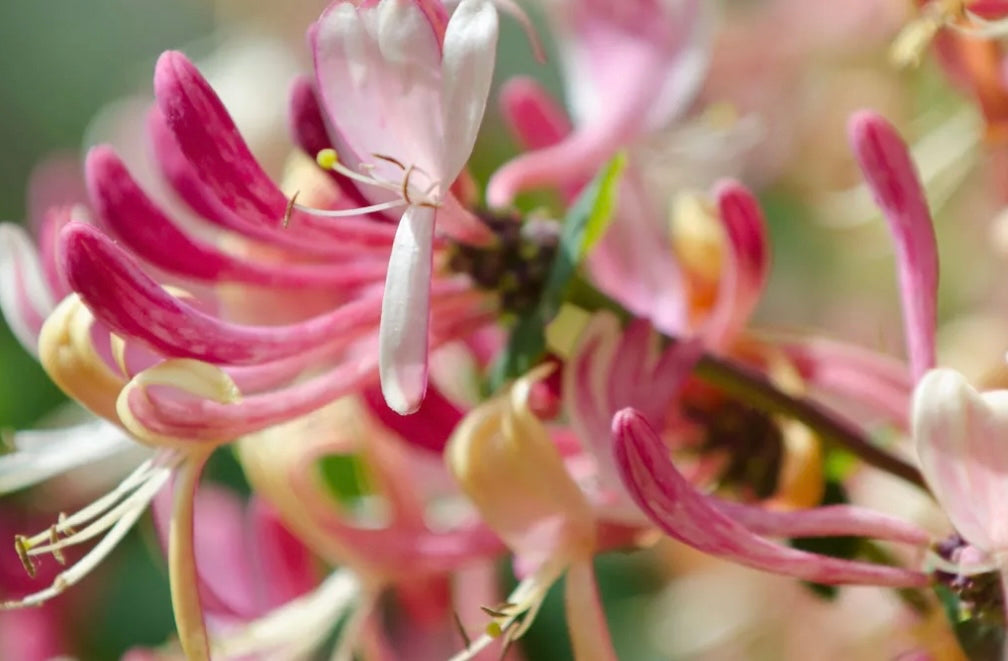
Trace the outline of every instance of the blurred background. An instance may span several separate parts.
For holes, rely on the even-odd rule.
[[[703,189],[721,175],[737,176],[758,189],[770,223],[775,259],[770,291],[759,312],[763,325],[786,330],[828,329],[830,335],[899,355],[902,341],[890,245],[885,228],[862,190],[845,143],[844,123],[851,110],[871,105],[890,117],[913,141],[961,119],[918,163],[932,178],[943,264],[942,317],[947,323],[942,338],[945,360],[969,374],[981,373],[1003,355],[1008,328],[1001,315],[990,315],[990,302],[1004,303],[996,275],[1008,250],[997,215],[1002,205],[982,171],[977,118],[929,61],[911,72],[896,71],[887,61],[887,46],[906,14],[907,4],[898,0],[854,1],[821,11],[796,0],[724,2],[724,22],[715,41],[711,73],[691,119],[702,127],[722,127],[724,147],[714,159],[708,142],[699,150],[674,130],[653,142],[653,174],[671,201],[682,187]],[[126,128],[149,93],[154,62],[163,49],[182,49],[199,64],[237,115],[237,121],[270,172],[279,173],[288,144],[283,116],[290,77],[309,68],[302,32],[326,4],[319,0],[280,3],[134,0],[16,0],[0,3],[0,219],[22,221],[29,207],[28,181],[34,166],[55,155],[79,162],[87,145],[109,139],[138,159],[144,150],[137,134]],[[115,659],[132,645],[160,645],[172,630],[167,580],[148,522],[144,524],[85,582],[60,598],[69,614],[66,650],[83,659]],[[613,555],[599,559],[599,573],[619,649],[635,651],[628,658],[692,658],[689,646],[659,652],[640,636],[642,605],[661,585],[639,556]],[[31,427],[63,402],[59,392],[0,322],[0,429]],[[73,507],[60,498],[60,486],[47,486],[0,501],[0,516],[43,530],[53,512]],[[518,72],[532,73],[560,95],[562,88],[555,65],[536,65],[519,30],[505,18],[498,76],[502,79]],[[554,598],[528,637],[537,659],[564,659],[567,655],[562,615]],[[481,179],[515,149],[491,112],[473,163]],[[243,479],[229,452],[220,452],[209,470],[210,478],[243,490]],[[0,541],[0,571],[22,571],[4,536]],[[753,116],[758,120],[755,133],[732,132]],[[973,261],[981,249],[994,259]],[[75,494],[85,503],[88,491]]]

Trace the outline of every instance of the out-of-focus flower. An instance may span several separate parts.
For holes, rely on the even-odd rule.
[[[645,133],[664,127],[687,110],[702,80],[706,65],[711,28],[708,4],[691,0],[635,0],[627,3],[608,0],[556,0],[545,4],[557,35],[575,130],[548,140],[539,139],[532,152],[519,156],[496,172],[488,184],[487,195],[489,205],[497,207],[509,204],[518,192],[534,187],[577,184],[591,176],[613,153],[632,144]],[[514,118],[521,125],[527,125],[536,112],[538,89],[531,87],[522,91],[533,105],[512,103],[512,108],[526,116]]]

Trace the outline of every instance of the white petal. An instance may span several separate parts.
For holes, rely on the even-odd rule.
[[[439,175],[445,187],[449,186],[462,170],[472,151],[484,113],[493,74],[498,33],[498,19],[496,11],[488,0],[463,0],[452,15],[446,30],[443,49],[442,78],[442,114],[445,145]]]
[[[912,413],[913,433],[922,470],[929,485],[957,531],[970,543],[988,552],[1008,551],[1008,522],[1002,511],[1008,497],[1008,391],[978,393],[958,372],[948,369],[937,369],[927,372],[915,388]]]
[[[135,448],[136,444],[119,428],[103,420],[94,420],[69,427],[57,429],[17,432],[14,437],[15,452],[0,456],[0,493],[6,493],[32,485],[77,467]]]
[[[381,178],[395,181],[402,177],[403,172],[391,163],[372,157],[376,154],[391,156],[408,166],[412,164],[428,174],[436,171],[440,154],[441,53],[435,28],[416,2],[400,0],[384,0],[377,4],[357,7],[347,2],[332,4],[315,24],[312,39],[317,86],[326,115],[339,134],[333,136],[343,159],[352,167],[356,158],[375,166],[371,173]]]
[[[12,223],[2,223],[0,227],[0,311],[19,342],[31,353],[37,356],[38,332],[41,320],[50,313],[55,305],[46,282],[35,246],[23,228]]]
[[[384,293],[379,337],[380,373],[382,392],[390,408],[404,415],[417,409],[426,390],[432,249],[435,209],[428,207],[410,206],[402,216],[396,233],[390,258]]]

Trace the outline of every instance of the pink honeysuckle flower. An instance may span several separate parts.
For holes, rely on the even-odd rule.
[[[440,219],[443,229],[456,234],[471,233],[479,225],[466,220],[450,223],[452,215],[438,212],[450,196],[449,189],[468,161],[482,118],[492,78],[498,27],[496,10],[488,0],[462,0],[447,21],[442,3],[429,0],[383,0],[365,3],[333,2],[311,30],[317,86],[341,156],[357,171],[366,169],[374,188],[363,193],[385,202],[393,194],[392,206],[405,206],[392,247],[384,293],[379,347],[382,390],[391,408],[403,414],[417,409],[426,388],[430,289],[435,221]]]
[[[558,36],[570,104],[577,129],[554,144],[541,144],[539,149],[518,157],[497,171],[488,185],[487,198],[491,206],[507,206],[518,192],[534,186],[576,183],[591,176],[608,158],[646,132],[663,127],[687,109],[699,87],[706,65],[710,30],[707,4],[690,0],[635,0],[629,3],[610,0],[556,0],[545,4]]]
[[[62,232],[59,252],[69,280],[94,314],[125,340],[128,349],[171,357],[195,358],[222,366],[244,395],[232,406],[199,402],[199,397],[170,398],[162,391],[147,392],[136,381],[121,395],[139,432],[211,439],[232,438],[308,412],[371,381],[375,372],[383,282],[396,231],[383,216],[358,214],[359,182],[343,181],[338,187],[319,174],[301,198],[315,205],[354,212],[334,223],[294,210],[283,227],[288,199],[255,162],[216,95],[192,64],[179,53],[166,53],[159,61],[155,77],[158,106],[148,123],[158,161],[172,187],[210,227],[199,235],[161,210],[134,181],[113,150],[98,146],[87,156],[86,173],[97,224],[118,240],[118,244],[93,227],[73,223]],[[493,318],[483,295],[471,290],[465,278],[440,271],[433,277],[431,307],[437,313],[431,333],[434,346]],[[128,248],[149,267],[181,284],[215,288],[199,299],[178,297],[164,290],[123,248]],[[304,119],[311,109],[302,95],[296,121],[301,141],[313,130],[317,141],[321,130]],[[293,383],[309,367],[317,374],[310,380]],[[255,320],[251,325],[229,322],[230,316]],[[142,371],[143,363],[129,365],[131,375]]]
[[[798,512],[775,512],[757,507],[722,503],[716,497],[703,495],[685,479],[668,457],[665,445],[640,413],[632,409],[624,409],[613,418],[613,434],[617,464],[627,488],[639,507],[667,534],[702,551],[758,569],[827,584],[862,584],[892,587],[926,586],[930,580],[927,574],[913,570],[828,557],[797,550],[771,541],[763,537],[865,535],[924,547],[931,541],[928,533],[900,520],[852,507],[837,506]]]

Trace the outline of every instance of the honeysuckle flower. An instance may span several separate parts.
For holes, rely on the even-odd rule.
[[[517,380],[509,390],[473,410],[460,424],[446,449],[446,460],[459,485],[479,511],[483,520],[501,536],[527,574],[503,604],[486,611],[493,617],[485,633],[452,660],[468,659],[502,635],[506,644],[520,637],[530,627],[549,587],[566,572],[567,622],[576,659],[616,659],[596,588],[591,559],[597,545],[597,532],[590,504],[570,474],[545,425],[528,409],[531,385],[548,375],[553,366],[546,364]]]
[[[317,86],[341,158],[358,172],[366,169],[375,189],[362,188],[364,195],[383,202],[394,196],[393,206],[405,206],[392,247],[382,303],[382,319],[379,340],[381,387],[390,407],[403,414],[417,409],[426,388],[430,289],[435,222],[440,219],[443,230],[463,235],[479,225],[442,209],[448,202],[449,190],[468,160],[482,119],[492,77],[498,28],[496,10],[488,0],[461,0],[447,21],[442,3],[428,0],[382,0],[370,3],[333,2],[311,30]]]
[[[391,638],[414,641],[417,658],[446,658],[458,644],[452,614],[452,602],[467,603],[463,592],[469,584],[454,571],[491,561],[504,549],[499,539],[462,504],[439,459],[407,442],[409,438],[395,438],[365,414],[364,406],[350,396],[291,422],[247,436],[237,445],[241,462],[256,493],[272,504],[288,527],[324,560],[352,572],[359,588],[338,646],[344,651],[368,647],[382,631],[371,624],[379,597],[393,598],[405,608],[403,627]],[[349,500],[335,498],[331,486],[322,481],[318,463],[329,457],[358,463],[366,483],[361,494]],[[291,445],[291,437],[301,440]]]
[[[709,4],[688,0],[635,0],[629,3],[610,0],[556,0],[545,4],[558,38],[575,130],[553,144],[538,144],[536,150],[520,156],[498,170],[488,184],[487,201],[493,207],[508,205],[516,194],[527,188],[579,182],[589,178],[607,159],[645,133],[665,126],[687,110],[702,80],[708,57],[710,30]]]

